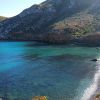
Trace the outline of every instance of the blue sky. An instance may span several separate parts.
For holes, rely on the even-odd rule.
[[[38,4],[46,0],[0,0],[0,16],[3,16],[10,17],[14,16],[18,14],[23,10],[33,5],[34,4]]]

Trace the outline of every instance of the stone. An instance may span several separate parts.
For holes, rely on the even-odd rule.
[[[37,96],[33,97],[33,99],[31,100],[47,100],[47,96]]]
[[[95,62],[99,60],[95,59],[92,59],[91,61],[95,61]]]

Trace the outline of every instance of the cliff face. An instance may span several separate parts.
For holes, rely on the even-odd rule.
[[[0,38],[2,39],[25,40],[32,40],[48,42],[56,43],[65,43],[70,42],[77,39],[82,37],[87,34],[92,32],[99,31],[99,12],[98,8],[100,8],[100,1],[98,0],[46,0],[46,1],[42,3],[39,5],[34,5],[27,9],[26,9],[18,15],[16,16],[3,21],[0,24]]]

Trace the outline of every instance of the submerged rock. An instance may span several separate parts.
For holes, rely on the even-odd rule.
[[[34,96],[32,100],[47,100],[47,97],[45,96],[35,96],[35,98]]]
[[[4,97],[0,97],[0,100],[10,100],[8,98]]]

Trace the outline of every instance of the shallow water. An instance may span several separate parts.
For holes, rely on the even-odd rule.
[[[95,86],[99,85],[95,81],[95,77],[98,72],[99,64],[99,60],[98,62],[94,62],[90,61],[91,59],[100,57],[100,52],[99,48],[85,47],[77,47],[63,46],[41,45],[30,42],[0,42],[0,96],[6,96],[11,100],[32,100],[33,95],[34,96],[42,96],[40,95],[48,96],[48,100],[88,100],[93,93],[94,93],[97,87]],[[91,89],[92,93],[88,91],[88,88]],[[97,81],[98,80],[100,76],[96,77]],[[93,88],[90,87],[94,84],[95,84]],[[89,98],[85,98],[83,97],[88,97]]]

